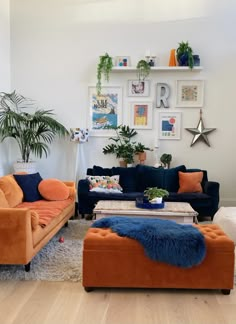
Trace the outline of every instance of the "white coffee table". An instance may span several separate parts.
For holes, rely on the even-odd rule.
[[[96,205],[93,212],[95,213],[97,219],[110,216],[124,216],[147,217],[152,217],[162,219],[167,219],[175,221],[178,223],[193,223],[193,222],[197,223],[197,217],[198,213],[193,209],[189,203],[181,202],[165,202],[165,207],[161,209],[147,209],[137,208],[134,201],[130,201],[100,200]]]

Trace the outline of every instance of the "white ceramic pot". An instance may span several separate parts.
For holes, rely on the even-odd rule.
[[[36,169],[36,162],[34,161],[27,162],[23,162],[17,161],[18,162],[14,163],[13,168],[14,166],[14,172],[16,173],[21,172],[25,172],[29,174],[35,173],[37,172]]]

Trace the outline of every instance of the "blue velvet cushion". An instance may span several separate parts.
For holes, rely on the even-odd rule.
[[[157,168],[150,166],[142,165],[138,165],[136,166],[137,170],[137,190],[141,192],[142,192],[148,187],[155,187],[164,188],[164,171],[166,171],[162,168]]]
[[[38,200],[43,199],[38,190],[38,186],[39,184],[42,180],[42,178],[39,173],[34,173],[36,174],[24,174],[20,175],[18,174],[14,174],[14,177],[16,181],[21,188],[23,192],[24,196],[24,201],[29,202],[33,202]]]
[[[136,190],[136,168],[134,167],[130,167],[126,168],[122,167],[113,167],[112,170],[112,174],[114,175],[118,175],[120,176],[119,183],[120,184],[122,188],[124,193],[135,192]]]
[[[111,176],[115,174],[112,174],[112,169],[110,168],[105,168],[98,166],[94,165],[93,168],[93,174],[91,175],[98,176]]]
[[[181,165],[174,168],[166,169],[164,169],[164,184],[163,188],[164,188],[170,192],[177,192],[179,188],[179,178],[178,173],[179,171],[184,172],[186,171],[186,167],[183,165]]]

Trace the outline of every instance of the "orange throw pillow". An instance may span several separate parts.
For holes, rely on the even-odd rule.
[[[69,187],[67,186],[61,181],[60,180],[51,178],[52,179],[46,179],[42,180],[39,184],[38,189],[42,197],[47,200],[64,200],[68,198],[69,196]]]
[[[14,175],[7,175],[0,178],[0,189],[2,190],[9,205],[9,207],[14,207],[21,203],[23,199],[23,192],[20,187],[17,183],[13,176]]]
[[[178,173],[179,177],[179,188],[178,193],[191,192],[197,192],[201,193],[203,191],[202,188],[201,184],[203,177],[203,173],[202,171],[198,172],[192,172],[186,173],[188,172],[183,172],[179,171]]]
[[[8,201],[7,201],[4,193],[0,188],[0,208],[8,208],[9,206]]]

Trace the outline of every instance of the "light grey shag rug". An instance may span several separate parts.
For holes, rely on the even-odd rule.
[[[82,257],[83,239],[87,230],[93,222],[84,220],[70,220],[68,227],[63,227],[35,257],[31,260],[31,270],[27,273],[22,265],[0,265],[0,280],[34,280],[57,281],[81,281],[82,271]],[[60,243],[59,239],[62,235],[64,238],[64,243]]]

